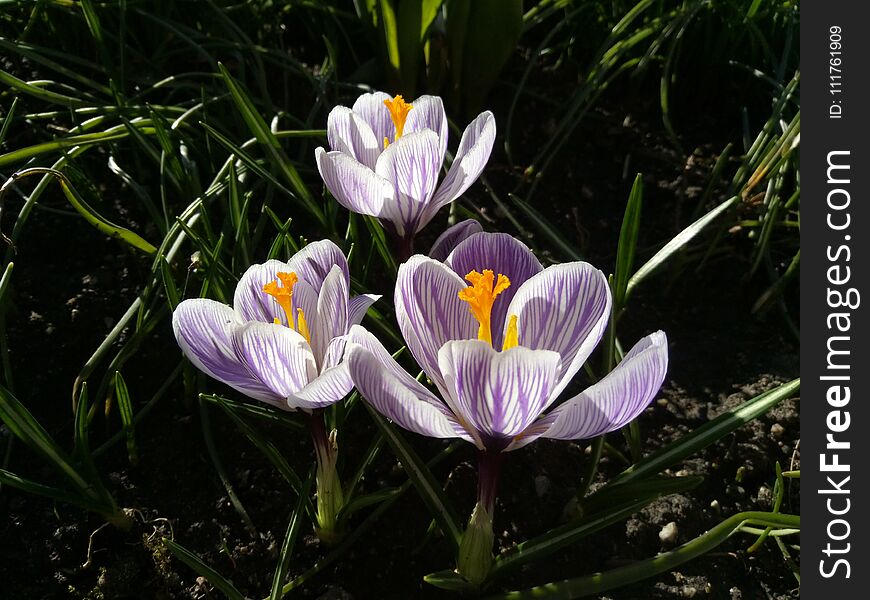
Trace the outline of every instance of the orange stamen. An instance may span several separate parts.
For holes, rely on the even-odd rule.
[[[292,300],[293,288],[298,279],[298,277],[295,272],[286,273],[280,272],[276,274],[277,279],[263,285],[262,291],[267,294],[273,297],[283,310],[287,319],[289,327],[293,328],[294,321],[292,315]],[[274,322],[279,324],[280,320],[276,318]],[[279,280],[281,284],[279,287]]]
[[[508,350],[518,345],[518,333],[517,322],[518,318],[517,315],[510,315],[508,326],[504,339],[502,351]]]
[[[511,283],[507,276],[499,274],[496,280],[493,270],[484,270],[482,274],[474,270],[469,273],[464,278],[472,284],[458,293],[460,299],[468,303],[472,314],[479,323],[478,339],[492,344],[491,325],[491,314],[493,305],[497,296],[509,287]]]
[[[402,95],[398,95],[391,99],[384,100],[384,104],[388,109],[395,128],[395,135],[393,141],[394,142],[402,136],[404,127],[408,114],[414,106],[405,102]],[[386,136],[384,139],[384,149],[390,144],[389,140]]]

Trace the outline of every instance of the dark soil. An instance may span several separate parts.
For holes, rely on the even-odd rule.
[[[4,487],[0,499],[0,598],[218,598],[222,594],[167,552],[160,539],[169,536],[199,555],[252,599],[266,597],[294,498],[289,486],[218,408],[208,406],[218,450],[233,486],[257,530],[250,532],[231,503],[205,449],[198,404],[190,400],[179,382],[137,429],[140,463],[131,467],[121,443],[100,459],[98,467],[121,505],[135,510],[136,524],[128,534],[103,527],[100,518]],[[640,419],[645,453],[669,443],[726,410],[798,374],[798,349],[775,313],[758,320],[749,311],[763,289],[762,282],[746,281],[747,264],[739,241],[731,240],[727,250],[696,274],[696,262],[658,275],[639,289],[619,327],[625,347],[655,328],[666,330],[671,344],[670,372],[660,396]],[[132,300],[146,265],[75,218],[46,212],[32,221],[20,243],[18,259],[14,309],[7,316],[17,395],[63,444],[71,440],[70,392],[78,370]],[[642,260],[689,222],[719,145],[698,146],[688,161],[677,155],[662,133],[654,106],[639,104],[592,113],[544,180],[535,204],[593,263],[606,270],[612,266],[622,211],[635,172],[644,172],[645,198],[640,256]],[[673,474],[704,476],[704,482],[692,491],[659,499],[636,515],[504,580],[504,589],[518,589],[623,565],[684,543],[738,511],[770,509],[776,461],[786,469],[799,468],[798,401],[788,401],[683,464]],[[411,489],[348,552],[298,591],[300,597],[330,599],[445,598],[447,594],[422,583],[422,575],[452,566],[448,547],[438,534],[426,535],[430,519],[422,502]],[[564,506],[574,495],[587,462],[588,444],[542,440],[506,457],[496,518],[499,551],[559,525]],[[674,571],[602,596],[615,599],[664,598],[782,599],[798,597],[797,582],[773,540],[748,554],[753,537],[739,534],[712,552]],[[123,371],[138,406],[147,401],[179,359],[168,321]],[[463,516],[470,511],[475,485],[474,455],[468,446],[434,469]],[[274,426],[263,426],[294,467],[305,474],[314,459],[307,435]],[[361,410],[353,416],[352,438],[345,441],[345,473],[352,472],[374,429]],[[57,483],[56,476],[17,441],[8,470],[39,481]],[[328,553],[308,528],[297,545],[289,575],[298,576]],[[387,451],[363,484],[364,492],[402,483],[406,476]],[[510,191],[521,174],[496,154],[488,175],[496,189]],[[479,184],[469,195],[485,221],[506,223]],[[546,124],[530,105],[518,141],[546,135]],[[728,137],[700,117],[683,143]],[[593,490],[625,468],[618,457],[605,453]],[[433,456],[442,444],[407,434],[423,457]],[[783,511],[798,513],[798,481],[790,481]],[[93,445],[101,443],[102,416],[96,417]],[[619,433],[608,436],[613,447],[628,452]],[[119,428],[116,411],[104,428],[111,434]],[[0,442],[11,434],[0,427]]]

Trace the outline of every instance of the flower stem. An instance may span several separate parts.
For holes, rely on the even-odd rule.
[[[344,504],[343,492],[337,470],[338,450],[335,432],[327,433],[324,423],[324,417],[322,409],[309,415],[308,422],[317,460],[316,481],[317,512],[316,516],[317,522],[316,529],[318,537],[327,544],[333,544],[340,540],[341,534],[338,527],[337,518]]]
[[[414,253],[414,234],[406,234],[406,237],[396,237],[397,243],[399,263],[406,262]]]
[[[478,457],[478,498],[461,541],[458,556],[456,572],[475,586],[479,586],[486,578],[489,573],[493,560],[492,548],[494,543],[493,520],[502,455],[501,451],[490,451],[482,450]]]

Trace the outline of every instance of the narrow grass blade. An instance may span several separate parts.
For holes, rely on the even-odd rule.
[[[310,492],[315,473],[313,468],[309,474],[304,485],[301,490],[295,507],[291,515],[280,553],[277,567],[274,573],[270,596],[270,600],[280,600],[283,596],[283,588],[289,567],[289,562],[292,555],[294,546],[299,534],[302,521],[302,516],[305,511],[305,504]]]
[[[640,221],[642,201],[642,177],[639,172],[635,179],[630,193],[621,227],[617,250],[617,255],[614,276],[614,306],[617,313],[624,305],[629,280],[633,267],[635,252],[640,225]]]
[[[103,513],[107,507],[86,497],[63,489],[44,485],[21,477],[4,469],[0,469],[0,483],[16,488],[30,494],[44,497],[58,502],[67,503],[92,512],[99,513]]]
[[[419,494],[442,529],[446,538],[455,552],[458,550],[462,532],[458,526],[454,510],[447,499],[441,486],[437,482],[429,469],[394,426],[386,421],[382,416],[365,403],[365,405],[378,428],[385,438],[408,475],[413,482]]]
[[[106,219],[84,201],[65,174],[54,169],[36,167],[26,169],[13,174],[3,185],[0,189],[0,206],[2,206],[2,198],[9,187],[22,178],[33,175],[51,175],[57,179],[60,184],[65,196],[70,203],[90,224],[103,233],[113,238],[118,239],[139,250],[151,255],[156,252],[156,248],[135,233],[123,227],[114,224]]]
[[[212,585],[225,595],[228,600],[246,600],[244,595],[240,592],[226,579],[216,571],[206,564],[200,557],[173,541],[167,538],[163,538],[163,542],[173,555],[201,576],[206,578]]]
[[[760,512],[741,512],[730,517],[706,533],[672,551],[661,554],[655,557],[605,572],[547,584],[521,591],[515,591],[490,596],[485,600],[525,600],[529,599],[568,600],[594,595],[652,577],[656,575],[673,569],[686,562],[711,551],[747,525],[794,529],[800,527],[800,517],[796,515]]]
[[[737,201],[737,197],[732,197],[722,203],[686,228],[671,240],[639,269],[629,280],[626,289],[626,298],[630,295],[634,288],[643,281],[664,263],[674,254],[682,249],[685,245],[719,216],[732,206]]]
[[[515,205],[525,216],[530,221],[532,226],[537,230],[557,248],[562,252],[563,256],[572,260],[582,260],[582,257],[574,245],[567,240],[561,232],[557,229],[544,217],[528,203],[521,198],[513,194],[509,194],[509,198],[513,201]]]
[[[138,464],[138,452],[135,440],[135,424],[131,398],[125,381],[119,371],[115,371],[114,384],[115,382],[115,395],[117,402],[125,436],[129,461],[133,465]]]
[[[252,133],[267,150],[295,193],[294,195],[321,224],[325,224],[323,215],[298,173],[281,147],[279,142],[266,123],[247,94],[229,72],[224,65],[219,63],[219,68],[234,101],[239,111]]]
[[[608,486],[614,486],[657,474],[719,440],[736,429],[768,411],[782,401],[793,396],[800,388],[800,379],[798,378],[757,396],[728,411],[636,464],[617,476]]]

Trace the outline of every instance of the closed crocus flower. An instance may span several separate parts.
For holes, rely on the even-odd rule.
[[[488,571],[492,541],[491,523],[500,454],[519,448],[541,437],[560,439],[591,438],[622,427],[641,413],[660,388],[667,368],[667,341],[661,330],[640,340],[613,371],[593,385],[548,411],[599,343],[611,312],[611,295],[605,275],[586,262],[572,262],[544,268],[525,245],[506,234],[474,233],[457,245],[443,262],[417,255],[400,266],[395,293],[397,319],[409,350],[440,393],[440,399],[402,369],[374,336],[360,327],[352,328],[347,360],[354,383],[366,400],[382,414],[408,430],[437,438],[462,438],[480,449],[479,498],[460,551],[459,572],[474,583],[480,583]]]
[[[361,95],[351,108],[337,106],[329,114],[327,128],[330,151],[320,148],[316,150],[317,166],[326,186],[339,203],[353,212],[378,217],[387,224],[402,243],[402,247],[409,255],[414,235],[429,223],[439,209],[459,197],[480,175],[490,155],[495,137],[495,119],[490,111],[483,112],[469,124],[462,135],[456,155],[444,179],[438,184],[448,142],[448,125],[441,98],[423,95],[409,104],[400,95],[393,98],[382,92]]]
[[[322,537],[333,536],[334,516],[343,504],[335,470],[336,447],[325,430],[321,409],[342,399],[353,387],[343,358],[346,334],[351,326],[361,321],[367,309],[378,297],[369,295],[349,297],[349,274],[346,257],[330,240],[308,244],[287,262],[273,260],[251,266],[242,277],[236,289],[232,307],[207,299],[189,299],[180,303],[173,315],[173,327],[177,341],[188,359],[200,370],[250,397],[285,410],[301,410],[307,415],[318,456],[318,518]]]

